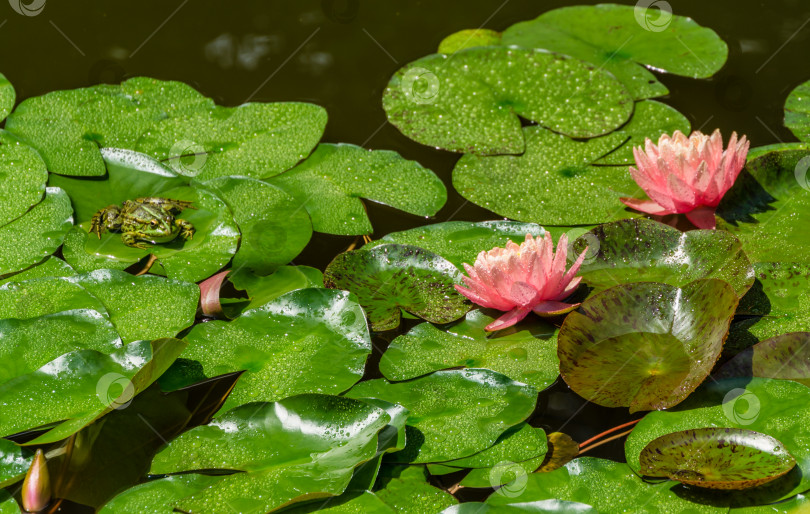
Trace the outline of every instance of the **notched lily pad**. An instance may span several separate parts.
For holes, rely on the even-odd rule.
[[[73,224],[73,210],[68,196],[62,189],[49,187],[46,191],[45,198],[22,216],[0,228],[0,275],[20,271],[39,262],[54,252],[62,243],[66,234]]]
[[[499,373],[484,369],[467,369],[463,370],[440,371],[424,377],[405,382],[390,382],[384,379],[376,379],[359,383],[345,395],[355,398],[377,398],[402,405],[411,412],[408,418],[407,445],[403,451],[391,454],[391,459],[401,462],[423,463],[440,462],[469,456],[486,449],[494,444],[499,436],[509,428],[525,420],[534,409],[537,397],[536,391],[533,387],[514,381]],[[453,398],[452,404],[448,405],[447,398]]]
[[[524,145],[519,116],[571,137],[592,137],[608,133],[628,120],[633,109],[632,99],[622,84],[611,75],[578,60],[542,51],[492,46],[466,49],[451,55],[435,54],[424,57],[405,66],[392,77],[383,95],[383,106],[390,122],[410,138],[420,143],[453,151],[486,155],[523,153]]]
[[[742,297],[754,282],[754,271],[738,239],[726,231],[704,230],[695,230],[684,233],[667,225],[646,219],[627,219],[598,226],[580,237],[573,243],[574,253],[580,253],[587,247],[594,256],[584,262],[579,273],[585,283],[597,292],[618,285],[630,282],[659,282],[681,287],[696,279],[713,278],[723,280],[731,284],[738,296]]]
[[[478,254],[496,247],[505,247],[509,240],[520,244],[528,233],[535,237],[542,237],[545,233],[544,228],[535,223],[525,223],[513,221],[494,220],[481,222],[451,221],[427,225],[398,232],[389,233],[382,238],[366,244],[364,249],[383,244],[393,243],[416,246],[440,255],[461,269],[464,262],[473,264]]]
[[[33,206],[41,201],[45,192],[48,173],[44,162],[34,149],[23,143],[8,132],[0,130],[0,196],[0,227],[23,215]],[[0,75],[0,88],[2,88],[2,75]],[[2,89],[0,89],[0,102],[2,99]],[[0,108],[0,118],[2,118],[2,108]]]
[[[451,54],[469,48],[496,45],[500,44],[501,38],[501,33],[490,29],[480,29],[467,29],[456,32],[445,37],[440,43],[438,49],[438,53]]]
[[[750,430],[734,428],[713,428],[709,427],[675,432],[659,437],[647,444],[639,456],[642,474],[654,477],[667,477],[685,484],[712,489],[738,490],[752,488],[774,480],[786,474],[796,465],[796,461],[779,441],[768,435]]]
[[[273,184],[285,190],[294,197],[299,207],[303,206],[312,218],[313,228],[319,232],[341,235],[370,234],[373,230],[361,198],[387,205],[418,216],[433,216],[446,203],[447,193],[444,184],[434,173],[417,162],[405,159],[395,152],[386,150],[368,150],[351,144],[320,144],[312,155],[294,168],[269,180]]]
[[[12,110],[13,110],[16,98],[16,93],[14,87],[2,73],[0,73],[0,121],[4,120]]]
[[[587,299],[578,310],[566,316],[558,336],[558,352],[561,376],[575,392],[589,401],[608,407],[630,407],[630,412],[669,408],[683,401],[708,375],[719,355],[739,298],[728,283],[715,279],[694,281],[680,288],[665,284],[649,282],[633,283],[614,287]]]
[[[391,330],[400,324],[400,308],[425,320],[435,323],[448,323],[462,317],[470,308],[469,302],[455,290],[454,285],[460,283],[461,273],[453,264],[440,256],[421,248],[406,245],[386,244],[366,250],[348,251],[337,256],[327,267],[324,273],[324,283],[328,288],[345,289],[357,295],[375,331]]]
[[[577,225],[601,223],[625,216],[625,208],[618,198],[625,196],[633,196],[639,188],[625,168],[597,166],[591,164],[620,145],[628,138],[624,135],[617,133],[584,141],[575,140],[538,126],[529,126],[522,129],[526,142],[526,151],[521,155],[484,156],[468,154],[459,159],[453,171],[453,186],[461,195],[475,204],[512,219],[551,225]]]
[[[668,92],[643,65],[653,70],[696,78],[710,77],[722,67],[727,58],[728,47],[713,30],[701,26],[690,18],[678,15],[654,2],[634,6],[610,4],[565,7],[545,12],[536,19],[515,24],[503,31],[502,44],[544,49],[576,57],[608,71],[622,81],[637,99],[661,96]]]
[[[466,319],[450,326],[439,328],[429,323],[423,323],[393,340],[381,358],[379,366],[382,374],[390,380],[405,380],[443,369],[459,367],[487,368],[501,373],[517,381],[531,385],[542,391],[556,380],[559,370],[556,340],[556,327],[537,318],[518,326],[494,334],[483,329],[495,319],[478,310],[467,313]]]

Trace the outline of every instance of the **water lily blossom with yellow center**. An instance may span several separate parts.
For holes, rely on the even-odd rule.
[[[463,264],[468,276],[463,277],[466,287],[455,285],[459,292],[480,306],[508,312],[484,328],[489,331],[499,330],[514,325],[533,311],[540,316],[554,316],[572,311],[580,305],[561,302],[577,288],[582,278],[576,275],[586,255],[587,247],[566,272],[568,237],[564,234],[560,237],[555,254],[553,248],[553,240],[547,231],[544,238],[534,239],[529,233],[521,245],[509,241],[505,248],[497,247],[489,251],[482,251],[477,257],[474,265]]]
[[[728,147],[724,152],[722,135],[718,129],[710,137],[696,130],[688,138],[678,130],[671,137],[666,134],[661,136],[657,146],[648,138],[645,142],[645,147],[634,147],[634,154],[637,168],[630,167],[630,172],[637,184],[643,189],[650,199],[621,198],[622,202],[633,209],[652,215],[683,214],[698,228],[711,229],[716,228],[715,211],[722,198],[731,187],[745,164],[749,146],[745,135],[738,141],[736,132],[732,134]]]

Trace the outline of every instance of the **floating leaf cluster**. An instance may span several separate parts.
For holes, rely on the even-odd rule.
[[[413,141],[460,154],[450,181],[460,196],[492,212],[493,221],[422,222],[445,205],[447,188],[434,172],[393,152],[321,141],[328,115],[318,105],[292,102],[220,106],[186,84],[139,77],[118,84],[59,91],[19,102],[8,79],[0,77],[0,304],[0,513],[17,512],[20,505],[69,510],[76,504],[99,512],[471,513],[568,512],[801,512],[810,486],[810,263],[809,252],[810,83],[799,86],[785,101],[785,123],[801,142],[753,148],[739,177],[716,209],[717,230],[695,230],[682,215],[646,217],[625,207],[620,198],[645,198],[629,171],[635,146],[691,127],[686,118],[664,102],[666,73],[697,79],[710,77],[724,65],[728,48],[715,32],[687,18],[672,15],[663,26],[637,7],[604,4],[556,9],[499,31],[478,28],[448,35],[435,53],[403,66],[389,81],[381,102],[389,121]],[[572,308],[525,317],[502,330],[486,330],[503,313],[474,304],[457,290],[482,251],[508,258],[528,236],[568,246],[546,251],[560,277],[579,255],[581,285],[562,301]],[[193,237],[151,242],[147,229],[159,214],[129,216],[127,229],[139,233],[144,247],[128,246],[122,230],[91,233],[92,218],[99,210],[153,197],[189,202],[178,216],[195,227]],[[599,406],[626,422],[580,443],[551,416],[562,395]],[[294,263],[320,234],[357,237],[322,270]],[[414,217],[413,228],[376,237],[364,201],[384,204]],[[494,265],[486,283],[518,304],[528,285]],[[624,437],[624,462],[582,455],[609,440]],[[530,276],[535,258],[510,261],[515,275]]]

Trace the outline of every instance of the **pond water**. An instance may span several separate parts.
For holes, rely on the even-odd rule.
[[[445,36],[460,29],[482,27],[498,30],[561,6],[600,3],[595,1],[463,0],[388,2],[337,0],[217,2],[213,0],[151,1],[112,4],[84,0],[68,2],[48,2],[36,16],[21,16],[5,5],[0,14],[0,44],[4,45],[2,71],[14,85],[20,100],[54,90],[80,87],[142,75],[186,82],[223,105],[237,105],[247,101],[307,101],[326,107],[330,117],[323,141],[352,143],[375,149],[391,149],[432,169],[448,185],[448,202],[432,221],[497,219],[495,215],[462,199],[450,185],[450,174],[458,155],[423,146],[403,136],[386,118],[379,99],[390,76],[404,64],[434,51]],[[801,0],[757,1],[678,0],[671,5],[675,14],[688,16],[717,32],[730,48],[727,65],[709,81],[662,76],[671,94],[663,100],[688,117],[696,130],[746,133],[754,146],[795,140],[782,123],[784,99],[794,87],[810,78],[810,70],[805,64],[810,42],[810,3]],[[559,383],[542,394],[534,424],[565,431],[580,441],[629,419],[626,409],[607,409],[586,404]],[[354,238],[317,234],[295,262],[323,269],[333,256],[351,244]],[[426,220],[368,202],[375,238],[422,224]],[[593,455],[621,458],[623,446],[619,442],[599,448]]]

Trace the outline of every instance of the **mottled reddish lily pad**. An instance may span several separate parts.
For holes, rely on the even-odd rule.
[[[715,375],[716,379],[736,377],[755,377],[791,380],[798,382],[810,387],[810,332],[793,332],[770,338],[744,350],[727,362],[723,366]]]
[[[449,323],[462,317],[470,308],[469,302],[455,290],[454,285],[461,283],[461,272],[450,262],[436,254],[414,246],[394,244],[387,244],[364,250],[349,251],[338,255],[327,267],[324,273],[324,284],[329,288],[347,290],[356,294],[369,319],[373,330],[382,331],[396,328],[400,324],[401,309],[433,323]]]
[[[714,278],[692,282],[680,288],[666,284],[650,282],[632,283],[614,287],[591,297],[565,319],[558,336],[558,354],[561,374],[566,383],[579,395],[592,402],[609,407],[629,407],[631,412],[669,408],[681,402],[706,378],[720,354],[725,337],[738,300],[733,288],[726,282]]]
[[[716,428],[710,427],[674,432],[654,439],[640,453],[641,474],[654,477],[665,477],[690,485],[713,489],[739,490],[752,488],[774,480],[788,473],[796,464],[796,460],[777,439],[763,433],[737,428]]]

